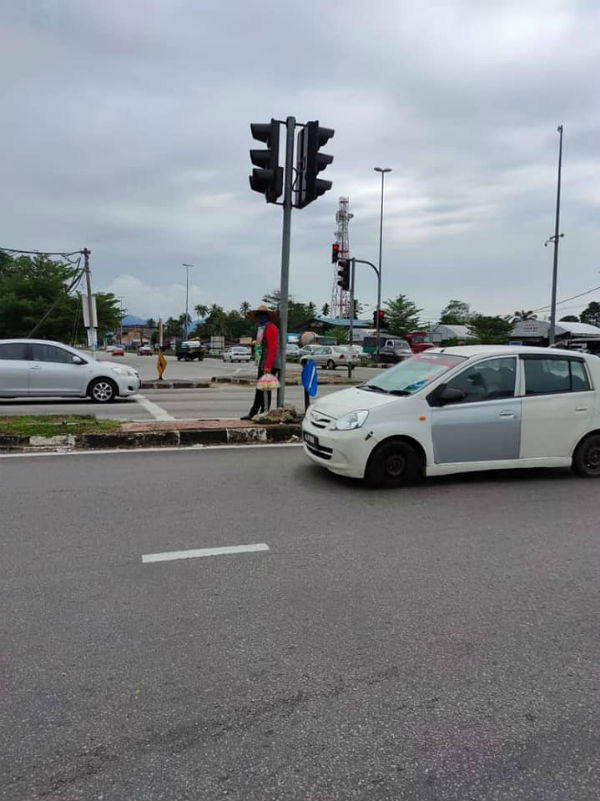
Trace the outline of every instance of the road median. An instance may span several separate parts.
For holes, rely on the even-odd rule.
[[[135,422],[123,422],[112,420],[97,420],[91,416],[73,416],[69,418],[15,418],[5,418],[0,424],[0,452],[29,452],[122,449],[137,449],[163,447],[182,447],[225,444],[259,444],[295,442],[300,440],[301,434],[300,418],[288,409],[249,422],[235,419],[186,420]]]

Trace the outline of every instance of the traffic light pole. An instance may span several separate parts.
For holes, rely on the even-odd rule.
[[[289,267],[290,255],[291,231],[293,169],[293,157],[296,120],[294,116],[288,116],[286,120],[286,153],[284,179],[282,246],[279,316],[281,365],[280,382],[277,397],[277,406],[280,408],[284,406],[285,398],[286,363],[288,315]]]
[[[353,263],[357,263],[366,264],[372,267],[377,276],[378,282],[378,286],[377,321],[376,325],[377,335],[377,353],[379,353],[379,336],[380,316],[379,314],[381,302],[381,274],[377,267],[372,263],[370,261],[358,259],[352,259]],[[352,286],[352,290],[354,293],[354,270],[353,268]],[[353,296],[351,301],[353,304]]]

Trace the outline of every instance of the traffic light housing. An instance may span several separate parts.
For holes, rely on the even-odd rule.
[[[333,243],[332,248],[332,255],[331,259],[332,263],[337,263],[339,259],[340,251],[339,244],[337,243]]]
[[[379,329],[384,328],[386,323],[385,316],[385,311],[382,309],[373,311],[373,326],[377,329],[377,324],[379,319]]]
[[[350,259],[342,259],[338,261],[338,269],[337,273],[338,277],[337,283],[343,290],[348,291],[350,288]]]
[[[277,120],[271,119],[270,123],[251,123],[251,130],[253,138],[266,144],[267,149],[255,150],[250,150],[251,163],[256,167],[249,178],[251,190],[264,194],[267,203],[275,203],[283,191],[283,167],[279,167],[279,146],[280,124]]]
[[[297,194],[296,203],[296,208],[303,208],[309,204],[332,187],[332,182],[318,178],[317,174],[332,163],[334,156],[319,152],[321,147],[327,143],[334,135],[334,130],[319,126],[319,121],[309,121],[300,131],[297,138],[296,164],[298,184],[296,190]]]

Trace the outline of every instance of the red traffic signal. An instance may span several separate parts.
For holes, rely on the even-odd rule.
[[[331,259],[332,263],[337,263],[339,258],[340,252],[339,244],[335,243],[333,243],[332,248],[332,255]]]

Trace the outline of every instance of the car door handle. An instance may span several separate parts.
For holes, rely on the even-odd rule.
[[[516,416],[514,411],[509,410],[504,410],[499,413],[500,418],[501,417],[506,418],[513,418],[513,420]]]
[[[29,368],[32,370],[38,370],[42,369],[42,366],[40,365],[35,365]]]
[[[588,411],[588,407],[576,407],[575,410],[577,412],[586,412]]]

